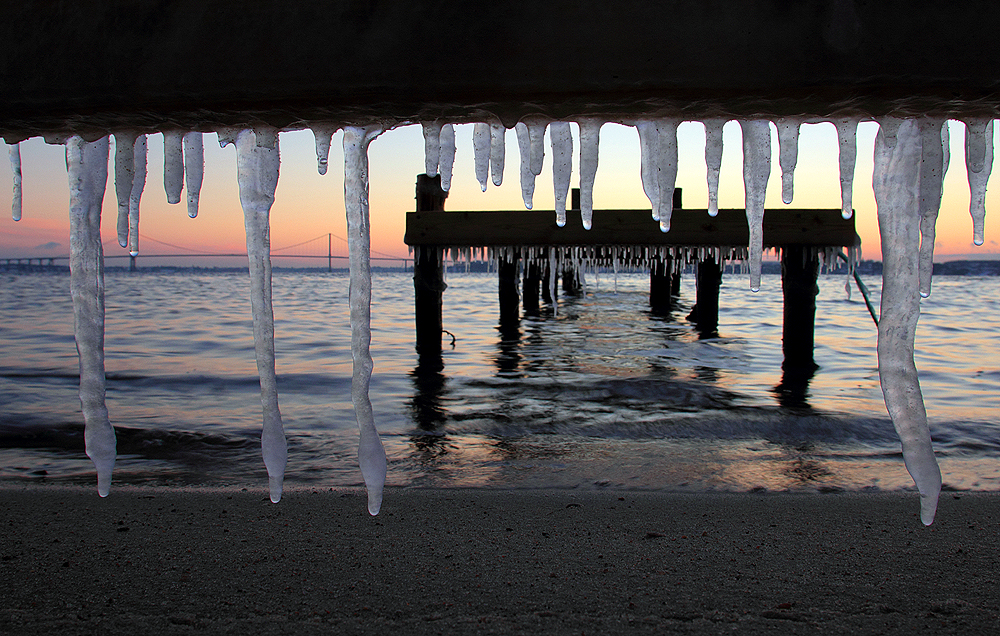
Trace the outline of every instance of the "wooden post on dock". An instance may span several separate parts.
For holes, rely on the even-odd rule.
[[[719,294],[722,279],[720,266],[712,257],[698,262],[696,278],[696,304],[688,318],[694,322],[697,331],[704,337],[711,337],[716,335],[718,330]]]
[[[669,313],[673,305],[674,288],[671,259],[654,258],[650,264],[650,283],[649,302],[653,313]]]
[[[782,247],[782,285],[784,301],[783,318],[783,347],[784,361],[783,368],[813,371],[816,367],[813,356],[814,343],[815,299],[818,293],[818,256],[815,249],[801,245],[790,245]]]
[[[417,246],[414,261],[414,274],[416,347],[419,354],[440,352],[443,323],[443,292],[445,288],[443,256],[440,249],[433,245]],[[417,177],[416,194],[416,211],[443,211],[447,193],[442,190],[440,184],[440,175],[429,177],[424,173]]]
[[[501,256],[498,261],[498,291],[500,311],[500,328],[516,326],[519,322],[519,308],[520,300],[518,290],[518,256],[505,257]]]
[[[541,269],[537,263],[526,264],[522,286],[522,304],[525,315],[529,315],[538,316],[540,307],[539,300],[539,293],[542,282],[541,275]]]

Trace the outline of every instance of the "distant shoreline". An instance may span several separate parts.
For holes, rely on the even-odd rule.
[[[1000,276],[1000,260],[954,260],[934,263],[934,276]],[[135,273],[193,272],[200,273],[245,273],[247,268],[227,266],[220,267],[166,265],[139,266]],[[15,264],[0,263],[0,273],[69,273],[69,267],[61,265]],[[272,271],[276,273],[310,273],[327,272],[345,274],[350,270],[346,268],[335,268],[331,271],[323,267],[288,267],[274,266]],[[493,271],[488,262],[482,261],[469,262],[467,269],[464,263],[448,266],[451,273],[461,273],[466,270],[472,273],[484,273]],[[882,276],[882,261],[864,260],[855,265],[855,271],[860,275],[873,276]],[[761,266],[764,274],[777,275],[781,273],[781,263],[776,261],[764,261]],[[372,266],[373,273],[411,272],[413,267],[390,267]],[[825,271],[823,275],[843,275],[847,273],[846,267],[842,266]],[[111,266],[104,269],[108,273],[130,272],[128,267]],[[731,265],[726,268],[726,273],[731,275],[740,273],[741,265]],[[611,273],[611,268],[600,268],[600,273]],[[684,269],[685,273],[693,273],[693,266]]]

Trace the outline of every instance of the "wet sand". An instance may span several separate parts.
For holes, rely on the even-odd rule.
[[[944,493],[935,524],[927,529],[919,523],[917,495],[908,493],[835,494],[676,494],[610,491],[389,490],[379,517],[368,516],[363,492],[351,490],[293,490],[276,506],[261,491],[117,488],[104,500],[92,488],[0,487],[0,632],[26,634],[427,634],[602,634],[671,633],[816,634],[1000,633],[1000,494]]]

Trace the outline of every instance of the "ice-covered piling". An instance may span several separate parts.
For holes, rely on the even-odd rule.
[[[257,134],[252,130],[243,130],[236,136],[237,170],[241,204],[244,212],[251,290],[251,303],[256,362],[260,381],[263,422],[261,441],[263,459],[268,473],[270,500],[276,504],[281,499],[284,473],[287,462],[287,447],[278,402],[275,365],[273,309],[272,305],[269,214],[272,207],[279,174],[280,158],[277,140],[271,148],[258,144]]]
[[[368,146],[382,131],[380,127],[344,127],[345,195],[345,207],[347,216],[350,269],[349,297],[353,363],[352,397],[360,433],[358,457],[368,494],[368,511],[374,516],[380,511],[387,469],[386,455],[375,425],[369,391],[373,362],[370,352],[371,336],[371,284],[368,161]]]
[[[66,141],[66,157],[70,194],[70,252],[71,290],[74,312],[74,333],[78,351],[80,375],[80,399],[85,422],[85,448],[97,471],[99,496],[106,497],[109,493],[116,456],[116,436],[110,421],[105,400],[106,386],[104,345],[105,327],[104,258],[100,232],[102,205],[108,177],[109,142],[107,136],[89,144],[77,135]]]
[[[941,474],[933,452],[927,418],[913,356],[915,333],[920,310],[919,270],[921,206],[920,201],[923,190],[925,152],[940,152],[940,133],[927,135],[916,121],[906,120],[898,126],[892,147],[881,130],[875,140],[873,185],[877,206],[883,264],[883,284],[877,345],[879,376],[888,412],[901,441],[905,464],[921,495],[921,520],[927,526],[933,522],[941,486]],[[934,166],[929,166],[935,180],[939,174]],[[924,149],[924,143],[932,147]]]

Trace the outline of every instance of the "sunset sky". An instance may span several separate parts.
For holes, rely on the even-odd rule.
[[[215,134],[205,135],[206,165],[199,217],[188,219],[185,205],[168,205],[162,183],[162,135],[149,136],[149,173],[141,204],[140,251],[146,254],[184,251],[162,243],[202,252],[245,252],[245,238],[235,173],[235,148],[219,148]],[[281,172],[275,204],[271,212],[272,246],[275,250],[331,233],[346,238],[343,192],[342,134],[334,135],[328,175],[318,175],[311,131],[281,133]],[[38,138],[21,143],[24,200],[22,221],[14,223],[9,216],[11,172],[7,161],[0,162],[0,178],[9,184],[0,190],[0,208],[7,210],[0,219],[0,257],[68,255],[68,187],[62,146],[47,145]],[[412,210],[416,175],[424,171],[423,140],[420,126],[410,125],[386,132],[370,145],[372,249],[381,255],[407,256],[407,247],[403,243],[405,212]],[[946,178],[935,253],[940,256],[976,254],[987,258],[1000,253],[1000,237],[992,231],[989,213],[986,222],[986,245],[974,247],[964,155],[964,124],[951,122],[951,165]],[[634,128],[608,123],[601,130],[600,159],[594,193],[595,208],[650,208],[641,186],[638,136]],[[840,208],[837,138],[832,123],[802,126],[792,208]],[[452,210],[523,210],[519,181],[519,157],[515,133],[508,130],[504,185],[481,192],[474,175],[471,125],[457,126],[458,147],[452,188],[445,208]],[[877,125],[867,121],[858,129],[858,161],[855,174],[854,203],[864,258],[880,258],[875,202],[871,185],[873,144]],[[698,122],[686,122],[679,129],[679,167],[677,186],[683,188],[684,208],[705,208],[707,204],[704,153],[704,127]],[[720,192],[720,208],[744,208],[740,127],[736,121],[727,123]],[[123,254],[115,235],[117,208],[112,177],[105,194],[103,229],[106,254]],[[536,183],[534,209],[552,210],[551,148],[546,138],[546,163]],[[766,204],[770,208],[782,207],[776,136],[772,128],[773,157]],[[987,211],[999,209],[997,189],[987,197]],[[325,240],[301,248],[325,253]],[[575,154],[580,150],[577,126],[573,124]],[[578,170],[575,164],[572,187],[578,187]],[[344,252],[343,243],[334,239],[334,250]],[[650,232],[659,231],[651,220]]]

